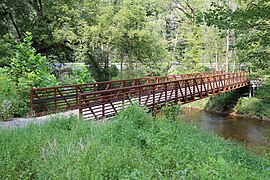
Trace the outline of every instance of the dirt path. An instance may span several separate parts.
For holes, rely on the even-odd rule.
[[[78,110],[72,110],[74,111],[69,111],[67,112],[54,114],[40,117],[32,118],[16,118],[9,120],[11,121],[0,122],[0,129],[3,128],[9,128],[24,127],[28,125],[29,124],[35,123],[36,124],[42,124],[47,121],[53,118],[60,117],[69,117],[73,115],[78,116],[79,116],[79,114]]]

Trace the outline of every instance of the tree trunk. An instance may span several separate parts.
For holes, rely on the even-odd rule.
[[[236,67],[236,48],[234,48],[233,53],[234,61],[233,66],[233,70],[235,73]]]
[[[216,68],[215,68],[217,72],[219,70],[218,63],[218,49],[216,49],[216,63],[215,61],[216,65],[215,63]]]
[[[225,70],[227,74],[229,71],[229,43],[230,31],[228,30],[226,30],[226,60],[225,67],[226,65],[226,70]]]
[[[121,59],[120,68],[120,76],[122,80],[123,78],[123,58]]]

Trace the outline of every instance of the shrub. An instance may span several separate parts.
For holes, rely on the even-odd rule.
[[[241,98],[236,105],[233,110],[236,113],[241,114],[249,116],[256,116],[262,118],[260,119],[270,118],[270,100],[260,99],[254,97],[252,98]]]
[[[87,68],[83,66],[84,67],[74,67],[71,72],[72,73],[66,73],[62,74],[61,78],[59,79],[59,83],[63,85],[72,84],[83,84],[92,82],[96,81],[91,77],[91,71],[87,69]]]
[[[5,75],[4,74],[0,74],[0,82],[1,86],[0,91],[0,120],[7,120],[13,117],[18,117],[23,115],[27,113],[28,109],[27,102],[20,94],[17,89],[15,84]]]
[[[210,97],[208,102],[206,103],[205,108],[207,110],[219,111],[224,112],[229,111],[231,110],[229,106],[234,106],[238,100],[239,98],[238,91],[240,90],[234,90],[232,91],[220,94],[213,96]]]
[[[270,80],[269,78],[267,79],[266,80],[262,82],[262,86],[255,91],[255,95],[256,97],[270,100]]]
[[[39,54],[36,54],[35,50],[32,46],[32,37],[30,32],[27,32],[25,37],[22,42],[16,45],[16,48],[15,57],[11,59],[10,67],[5,67],[4,71],[16,84],[19,88],[19,89],[23,91],[27,91],[27,93],[30,88],[45,87],[54,85],[58,84],[56,79],[48,70],[46,57]]]
[[[171,103],[166,103],[166,104],[163,109],[164,114],[166,118],[170,120],[174,120],[175,121],[180,112],[180,104],[176,104],[173,102],[169,102]]]

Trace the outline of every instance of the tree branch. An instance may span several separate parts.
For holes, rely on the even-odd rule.
[[[188,1],[189,0],[184,0],[185,3],[190,10],[192,14],[192,18],[194,19],[195,15],[194,9],[191,7]]]
[[[21,35],[18,27],[13,17],[12,13],[7,11],[5,7],[2,5],[2,8],[5,14],[8,14],[14,27],[15,28],[18,35],[19,39],[21,39]]]
[[[189,14],[184,8],[180,2],[175,2],[174,8],[178,9],[184,13],[188,18],[193,18],[192,14]]]

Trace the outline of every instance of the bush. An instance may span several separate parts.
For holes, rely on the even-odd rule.
[[[32,46],[32,38],[31,33],[27,32],[25,37],[22,42],[16,45],[15,57],[11,58],[11,62],[9,62],[9,66],[4,66],[6,67],[0,69],[0,82],[1,86],[0,93],[0,120],[6,120],[13,117],[20,117],[26,114],[29,109],[28,105],[29,103],[29,91],[31,88],[46,87],[54,85],[58,85],[56,79],[48,70],[46,57],[39,54],[36,54],[35,50]]]
[[[0,74],[0,82],[1,86],[0,91],[0,120],[7,120],[14,117],[19,117],[26,114],[28,112],[29,108],[27,105],[27,103],[26,99],[22,98],[22,97],[18,91],[15,84],[6,76],[4,74]]]
[[[171,103],[166,103],[166,104],[163,109],[164,114],[167,119],[175,121],[180,112],[180,104],[177,104],[173,102],[169,102]]]
[[[36,54],[35,50],[36,49],[32,47],[32,37],[30,32],[26,32],[26,36],[23,40],[23,42],[17,44],[16,47],[15,57],[11,59],[10,67],[5,67],[4,72],[8,75],[10,79],[12,79],[21,91],[25,91],[29,92],[30,88],[46,87],[50,86],[57,85],[57,81],[55,77],[48,70],[46,57],[41,55],[42,54]]]
[[[256,116],[262,118],[260,119],[270,118],[270,100],[260,99],[254,97],[252,98],[240,98],[237,104],[234,108],[233,111],[236,113],[245,115],[250,116]]]
[[[96,82],[95,81],[91,76],[91,72],[87,68],[83,66],[84,67],[74,67],[71,72],[72,73],[65,72],[67,73],[62,74],[59,80],[59,82],[61,85],[74,84],[83,84],[92,82]]]
[[[207,110],[218,111],[223,112],[228,111],[230,110],[229,106],[234,106],[237,101],[239,97],[237,94],[237,91],[239,90],[235,90],[233,91],[232,91],[220,94],[210,97],[208,102],[206,103],[205,108]]]
[[[258,88],[255,92],[255,96],[259,98],[266,99],[270,100],[270,80],[268,77],[266,80],[262,82],[262,86]]]

